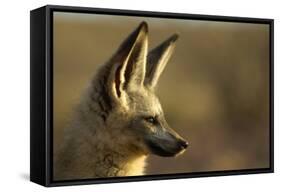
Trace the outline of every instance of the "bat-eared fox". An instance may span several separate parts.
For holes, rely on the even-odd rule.
[[[142,22],[124,41],[119,48],[107,62],[99,68],[96,74],[94,75],[74,112],[73,118],[70,123],[70,126],[66,127],[64,137],[54,159],[54,180],[81,179],[103,177],[110,177],[143,175],[147,156],[151,154],[166,157],[172,157],[182,153],[187,148],[188,143],[171,128],[166,121],[164,115],[160,102],[155,93],[155,89],[160,76],[164,69],[174,49],[178,35],[174,34],[160,45],[148,52],[148,26],[146,22]]]

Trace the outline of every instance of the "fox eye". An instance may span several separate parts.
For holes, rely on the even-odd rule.
[[[155,117],[151,116],[147,117],[146,116],[145,120],[150,123],[153,124],[157,124],[157,119]]]

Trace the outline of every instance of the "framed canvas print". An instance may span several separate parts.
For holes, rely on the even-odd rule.
[[[68,185],[180,178],[273,172],[273,19],[267,19],[167,13],[58,6],[49,5],[31,11],[31,106],[30,181],[46,186]]]

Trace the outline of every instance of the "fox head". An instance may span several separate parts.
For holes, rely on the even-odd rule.
[[[108,138],[112,141],[112,145],[118,146],[122,146],[122,150],[129,150],[146,155],[151,154],[162,156],[175,156],[183,152],[189,144],[173,130],[168,124],[165,119],[163,111],[159,100],[155,94],[155,89],[160,76],[164,69],[174,49],[178,35],[173,35],[157,47],[152,50],[148,53],[148,28],[147,23],[143,22],[126,38],[117,51],[112,57],[100,70],[96,78],[98,85],[93,89],[98,98],[97,98],[100,108],[99,114],[102,118],[106,128],[102,130],[103,136]]]

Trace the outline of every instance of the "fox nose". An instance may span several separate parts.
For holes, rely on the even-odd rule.
[[[185,149],[189,146],[189,143],[188,142],[184,140],[180,140],[179,143],[182,148]]]

